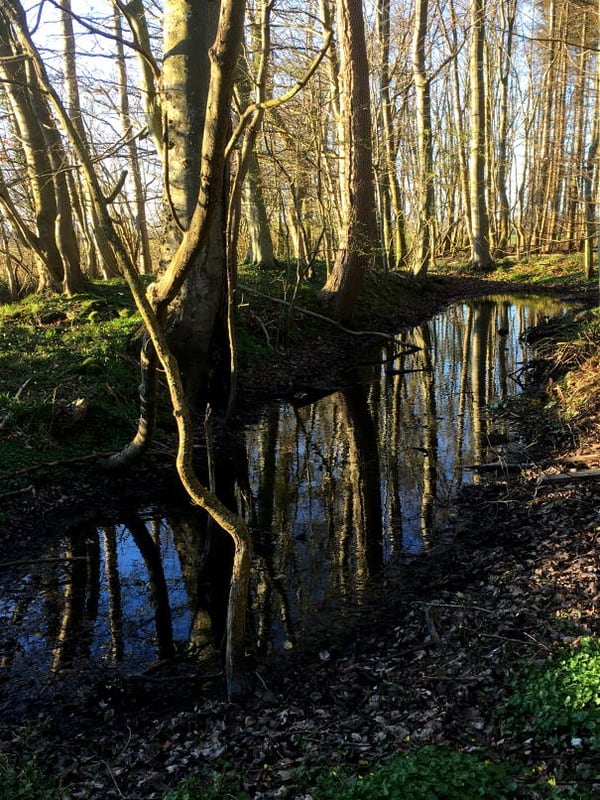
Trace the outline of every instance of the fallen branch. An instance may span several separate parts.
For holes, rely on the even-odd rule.
[[[538,478],[538,484],[549,483],[566,483],[576,481],[600,478],[600,469],[595,469],[579,470],[574,472],[564,473],[559,473],[548,475],[543,475]]]
[[[446,608],[462,610],[469,610],[476,611],[488,614],[496,613],[495,610],[489,609],[484,607],[473,605],[453,603],[434,602],[431,606],[438,608]]]
[[[514,462],[504,462],[498,461],[496,462],[491,462],[479,464],[471,464],[461,465],[461,470],[471,470],[479,472],[500,471],[519,472],[527,468],[528,464],[522,464]]]
[[[589,464],[598,461],[600,458],[600,451],[592,451],[590,452],[568,457],[554,459],[552,463],[561,464]]]
[[[6,499],[29,491],[31,492],[35,491],[33,485],[28,485],[28,486],[13,490],[0,493],[0,499]]]
[[[348,328],[336,320],[326,316],[294,304],[293,309],[299,313],[319,319],[328,323],[351,335],[358,336],[375,336],[382,337],[399,345],[395,334],[391,334],[379,331],[374,331],[362,330],[358,331]],[[292,304],[284,300],[250,288],[240,283],[238,287],[247,293],[267,299],[277,304],[283,305],[290,308]],[[413,345],[407,344],[402,345],[412,352],[422,349]]]

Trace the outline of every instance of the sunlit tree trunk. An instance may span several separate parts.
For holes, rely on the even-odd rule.
[[[134,123],[131,115],[129,98],[128,72],[122,38],[123,34],[120,14],[116,6],[113,11],[113,22],[115,30],[117,54],[117,66],[119,78],[119,108],[123,133],[126,138],[128,160],[132,178],[133,188],[133,197],[136,215],[135,220],[136,230],[139,240],[140,261],[139,265],[141,274],[148,274],[152,272],[152,263],[146,207],[146,198],[143,184],[141,167],[137,143],[134,137]]]
[[[416,0],[412,56],[413,75],[416,97],[417,140],[418,158],[417,197],[418,216],[412,259],[412,273],[418,277],[425,276],[434,262],[434,252],[435,248],[433,154],[430,83],[425,70],[425,39],[428,27],[428,0]]]
[[[470,13],[471,25],[471,43],[469,61],[470,91],[470,148],[469,171],[471,214],[471,265],[477,269],[487,270],[491,263],[488,212],[486,194],[486,104],[484,74],[484,55],[486,0],[472,0]]]
[[[558,21],[557,0],[549,0],[546,15],[548,19],[546,69],[543,86],[541,87],[542,99],[540,110],[541,119],[538,123],[539,132],[535,163],[535,168],[532,174],[535,226],[533,230],[532,247],[543,250],[547,248],[546,236],[547,228],[548,210],[547,203],[550,198],[548,193],[551,180],[551,166],[550,151],[552,147],[552,134],[554,122],[554,106],[558,49],[557,30]]]
[[[23,150],[34,208],[36,230],[31,233],[36,242],[36,256],[39,291],[50,289],[57,291],[61,288],[64,273],[61,256],[55,240],[55,224],[57,217],[56,199],[52,178],[52,166],[46,140],[42,126],[31,100],[33,94],[39,91],[35,79],[28,67],[26,59],[19,58],[19,49],[12,35],[10,21],[0,8],[0,74],[16,128],[15,132]]]
[[[596,189],[599,195],[594,199],[594,175],[597,170],[597,158],[600,141],[600,56],[596,52],[595,60],[594,105],[592,115],[592,128],[586,156],[586,161],[583,176],[583,196],[585,221],[584,260],[585,272],[588,280],[592,278],[594,273],[594,243],[598,242],[597,246],[600,251],[600,237],[598,237],[597,208],[594,206],[600,206],[600,188]],[[597,25],[600,30],[600,0],[598,4],[598,18]]]
[[[510,206],[508,194],[508,179],[510,167],[510,161],[508,149],[509,113],[509,99],[510,78],[512,67],[513,38],[516,12],[516,0],[510,0],[509,4],[502,4],[501,10],[504,26],[502,33],[502,48],[499,57],[500,100],[499,106],[497,162],[496,171],[496,189],[498,196],[498,214],[496,247],[497,255],[501,257],[506,253],[510,238],[511,223],[510,218]]]
[[[252,152],[249,156],[248,168],[245,186],[244,205],[247,216],[249,245],[246,262],[268,269],[275,267],[275,260],[270,225],[262,187],[262,179],[259,162],[256,153]]]
[[[167,211],[167,225],[163,236],[161,261],[165,265],[170,262],[182,239],[182,233],[188,229],[200,188],[200,145],[204,131],[209,77],[209,50],[214,40],[219,12],[219,3],[198,4],[192,0],[171,0],[165,5],[164,28],[164,52],[162,82],[163,116],[166,123],[164,152],[165,200]],[[223,321],[219,314],[223,306],[225,271],[224,210],[221,202],[215,209],[207,242],[195,256],[177,298],[171,320],[170,339],[172,349],[180,365],[189,402],[198,407],[208,399],[210,352],[216,337],[223,344]]]
[[[323,293],[336,318],[342,321],[349,321],[352,317],[367,265],[372,262],[376,235],[375,206],[371,153],[371,123],[369,75],[361,0],[337,0],[337,26],[341,49],[342,64],[340,74],[344,112],[345,132],[344,146],[346,169],[344,175],[344,189],[346,200],[342,205],[345,216],[339,249],[333,269],[323,289]]]
[[[264,197],[260,165],[256,150],[258,134],[262,127],[269,71],[268,66],[271,53],[271,12],[274,0],[264,0],[260,5],[260,14],[251,20],[250,40],[253,59],[247,58],[247,65],[241,64],[238,71],[237,90],[242,113],[255,102],[256,108],[249,118],[239,149],[237,170],[233,184],[230,207],[229,230],[230,264],[235,257],[232,271],[237,267],[237,241],[242,205],[247,216],[249,246],[246,262],[268,269],[275,266],[270,225]],[[252,65],[254,75],[246,74]]]
[[[104,237],[91,201],[87,195],[85,182],[79,184],[73,177],[67,175],[70,192],[63,190],[63,195],[68,199],[70,194],[71,202],[78,216],[80,226],[86,239],[89,271],[91,277],[96,277],[96,273],[101,271],[106,278],[115,276],[117,271],[112,251]],[[64,85],[67,105],[73,124],[77,130],[82,142],[87,142],[87,134],[84,126],[80,99],[71,4],[71,0],[60,0],[62,37],[63,41],[63,55]],[[72,213],[69,207],[68,217],[72,220]],[[72,253],[74,248],[71,243],[69,248]]]
[[[472,241],[472,217],[471,210],[472,202],[469,178],[469,164],[466,149],[466,136],[463,111],[464,106],[461,95],[460,86],[459,64],[457,58],[453,58],[450,64],[451,74],[451,87],[453,123],[461,193],[464,210],[464,219],[469,241]],[[458,17],[454,4],[454,0],[450,0],[450,29],[446,34],[454,52],[459,52],[459,27]]]
[[[385,262],[388,267],[397,268],[404,265],[407,255],[406,226],[396,163],[397,148],[393,120],[393,105],[390,87],[391,80],[390,67],[390,0],[378,0],[377,9],[377,36],[380,53],[379,98],[379,117],[381,129],[381,157],[384,161],[380,166],[380,208],[383,246],[385,250]]]

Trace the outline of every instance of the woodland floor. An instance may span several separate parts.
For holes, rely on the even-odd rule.
[[[600,468],[600,425],[590,416],[586,423],[558,433],[536,428],[525,453],[529,467],[519,475],[500,473],[484,484],[467,487],[457,502],[456,523],[437,545],[407,562],[401,573],[402,595],[383,585],[350,633],[323,651],[295,653],[253,665],[254,693],[241,704],[226,702],[222,676],[207,678],[184,664],[164,665],[151,673],[67,675],[16,708],[10,700],[10,686],[0,686],[0,750],[24,762],[33,757],[67,788],[67,798],[152,800],[191,775],[232,767],[243,779],[244,788],[252,798],[296,797],[296,768],[319,759],[330,764],[368,764],[420,743],[445,742],[464,750],[479,747],[493,760],[517,759],[536,767],[541,784],[549,774],[560,774],[568,787],[580,754],[568,746],[559,756],[539,740],[507,734],[500,724],[496,705],[516,661],[543,658],[554,642],[585,635],[599,635],[600,482],[576,478],[562,483],[546,482],[546,476],[575,467]],[[98,507],[119,507],[113,485],[84,472],[76,488],[36,486],[34,494],[5,498],[3,511],[9,515],[14,538],[0,542],[1,562],[32,549],[44,530]],[[339,384],[350,356],[356,353],[357,339],[334,329],[283,355],[268,369],[249,370],[242,378],[244,402],[239,419],[247,419],[258,402],[315,384],[315,363],[322,364],[321,385]],[[377,320],[377,328],[390,330],[425,319],[453,299],[500,292],[515,293],[515,287],[469,279],[441,281],[389,321]],[[124,484],[128,493],[159,468],[168,487],[171,468],[152,462]],[[591,774],[600,775],[600,754],[589,754]],[[536,797],[534,784],[517,796]],[[594,303],[591,293],[574,287]]]

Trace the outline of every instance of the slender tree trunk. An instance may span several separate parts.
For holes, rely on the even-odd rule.
[[[122,35],[121,17],[116,5],[113,11],[113,22],[115,30],[117,54],[117,66],[120,84],[119,89],[119,108],[124,136],[127,140],[127,150],[129,166],[132,176],[134,199],[136,214],[135,222],[140,246],[140,270],[142,274],[150,274],[152,270],[152,263],[146,207],[146,200],[137,143],[133,135],[133,122],[130,110],[129,97],[128,76]]]
[[[406,224],[396,166],[397,147],[393,121],[393,107],[390,88],[391,79],[390,68],[390,0],[378,0],[377,13],[377,23],[378,41],[381,53],[381,62],[379,84],[379,116],[381,123],[381,158],[383,162],[381,166],[380,193],[380,210],[382,221],[383,241],[386,252],[386,264],[394,269],[403,266],[407,260]]]
[[[416,0],[412,56],[413,78],[416,95],[416,108],[418,163],[417,194],[418,219],[413,250],[412,271],[415,276],[423,278],[434,263],[435,239],[434,216],[434,205],[433,154],[430,86],[425,67],[425,41],[428,25],[428,0]]]
[[[471,45],[469,63],[470,87],[470,148],[469,175],[471,210],[471,263],[474,268],[485,270],[491,265],[488,212],[486,198],[486,105],[484,75],[484,53],[486,0],[471,0]]]
[[[256,153],[252,152],[249,157],[245,188],[244,205],[247,216],[249,243],[249,249],[246,262],[268,270],[275,266],[275,261],[270,224],[262,188],[262,180],[259,161]]]
[[[598,52],[596,58],[596,65],[593,118],[591,135],[586,156],[586,161],[583,176],[583,193],[585,224],[584,255],[584,261],[586,277],[589,281],[594,276],[594,242],[598,241],[600,249],[600,237],[598,237],[598,225],[596,217],[596,207],[599,203],[600,197],[594,198],[594,174],[597,169],[597,158],[600,141],[600,60]],[[598,4],[599,28],[600,26],[600,0]]]
[[[34,208],[37,241],[36,256],[38,272],[38,290],[60,290],[64,275],[61,256],[55,241],[55,223],[57,216],[56,200],[52,178],[53,170],[43,129],[32,102],[32,96],[39,91],[35,77],[28,68],[27,61],[19,58],[20,50],[12,35],[11,26],[4,11],[0,9],[0,72],[16,128],[16,134],[23,150]]]
[[[498,144],[496,178],[496,188],[498,195],[498,228],[496,245],[497,255],[501,257],[506,254],[510,238],[510,208],[507,183],[509,174],[510,162],[508,151],[509,105],[509,90],[512,65],[513,37],[516,12],[516,0],[512,0],[506,5],[502,4],[502,14],[504,21],[502,51],[499,57],[500,61],[500,94],[498,130]]]
[[[458,59],[454,58],[451,63],[451,86],[453,117],[460,184],[464,209],[464,217],[469,243],[472,239],[472,215],[471,210],[472,202],[469,178],[469,165],[466,150],[466,136],[463,118],[463,103],[461,98],[459,68]],[[458,52],[459,47],[458,42],[458,19],[454,4],[454,0],[450,0],[451,28],[448,37],[454,52]]]

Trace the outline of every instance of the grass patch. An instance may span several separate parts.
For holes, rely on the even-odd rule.
[[[465,262],[440,260],[433,273],[450,277],[454,275],[468,275],[492,280],[539,286],[542,291],[547,286],[571,285],[587,281],[582,253],[568,254],[536,255],[519,259],[511,257],[496,260],[490,269],[483,272],[479,269],[472,268]]]
[[[397,800],[475,800],[479,798],[493,798],[497,800],[513,797],[516,785],[510,772],[506,767],[484,759],[473,753],[464,753],[445,746],[430,745],[394,758],[385,764],[377,765],[358,776],[343,768],[333,768],[324,764],[303,766],[297,769],[282,788],[285,796],[309,796],[319,800],[379,800],[386,798]],[[224,800],[229,797],[236,800],[248,800],[251,796],[243,789],[241,776],[234,771],[226,770],[201,779],[187,780],[176,789],[165,793],[162,800]]]
[[[19,769],[15,768],[6,756],[0,756],[0,800],[57,800],[61,797],[61,793],[56,783],[48,778],[41,772],[33,761],[29,762]]]
[[[493,280],[507,280],[513,282],[526,283],[542,287],[549,285],[572,284],[573,282],[586,281],[583,258],[582,254],[554,254],[556,255],[537,256],[517,261],[513,259],[505,259],[497,262],[494,269],[486,276]]]
[[[127,289],[121,282],[93,285],[89,292],[69,298],[62,296],[45,297],[32,295],[17,303],[0,306],[0,476],[37,463],[86,454],[97,448],[114,447],[125,443],[133,431],[137,415],[137,386],[139,382],[135,339],[140,330],[140,322]]]
[[[333,771],[319,780],[316,795],[321,800],[378,800],[383,797],[392,800],[474,800],[478,798],[494,798],[498,800],[513,797],[516,785],[506,767],[484,759],[473,753],[463,753],[447,747],[430,745],[394,759],[387,764],[379,766],[359,777],[345,778]]]

